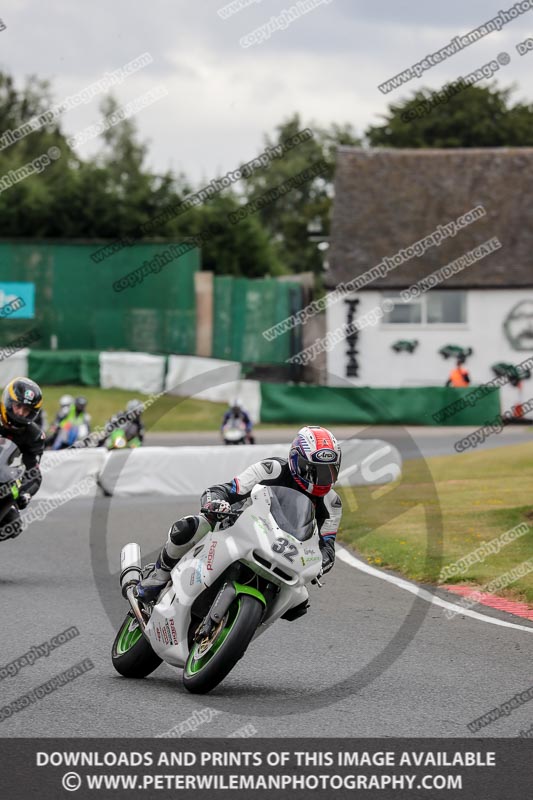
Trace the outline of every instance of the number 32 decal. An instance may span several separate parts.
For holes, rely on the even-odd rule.
[[[277,553],[282,554],[288,561],[293,562],[296,555],[297,555],[298,551],[297,547],[294,545],[289,543],[285,538],[279,537],[276,541],[272,546],[272,550]]]

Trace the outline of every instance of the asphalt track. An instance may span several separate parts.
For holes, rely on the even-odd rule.
[[[95,668],[75,680],[0,722],[1,736],[129,736],[150,737],[160,735],[207,708],[219,713],[188,736],[227,736],[250,724],[258,737],[472,736],[466,724],[532,685],[533,623],[482,607],[483,620],[460,616],[448,620],[443,609],[392,584],[343,563],[340,558],[322,589],[311,587],[312,608],[305,618],[292,623],[280,621],[253,643],[244,658],[221,686],[207,697],[189,695],[181,686],[180,671],[163,665],[145,681],[129,681],[115,674],[109,657],[117,623],[126,609],[116,578],[120,548],[128,541],[138,540],[146,556],[160,545],[170,522],[183,513],[196,510],[196,500],[176,503],[140,497],[132,499],[78,499],[52,512],[42,523],[35,523],[16,540],[1,542],[0,593],[3,623],[0,667],[73,625],[78,627],[80,635],[11,677],[0,679],[1,707],[83,659],[90,658]],[[475,736],[515,736],[533,724],[533,706],[527,703],[481,730]],[[490,618],[523,624],[525,631],[490,624]],[[458,599],[439,591],[439,596],[454,602]]]
[[[382,439],[396,446],[404,459],[457,454],[453,447],[456,442],[476,429],[468,427],[445,427],[355,426],[333,425],[331,427],[338,439],[361,438]],[[157,446],[182,446],[186,445],[205,446],[222,444],[219,433],[214,431],[205,432],[147,433],[146,444]],[[489,436],[479,449],[485,449],[505,446],[533,440],[530,426],[515,425],[507,427],[500,433]],[[290,442],[294,436],[298,425],[257,429],[255,441],[259,444],[269,443]]]

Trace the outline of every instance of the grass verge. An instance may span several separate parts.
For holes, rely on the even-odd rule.
[[[457,575],[445,579],[443,583],[470,584],[477,589],[533,557],[533,507],[531,500],[533,481],[533,451],[529,443],[504,448],[405,462],[401,480],[384,487],[356,487],[341,491],[344,508],[340,539],[360,552],[370,563],[395,570],[416,581],[437,583],[441,569],[474,551],[483,543],[496,538],[523,521],[531,527],[526,533],[482,561],[468,566]],[[497,594],[533,602],[533,571],[508,585]],[[442,553],[434,539],[442,517]]]
[[[175,396],[163,396],[143,414],[147,429],[151,432],[210,431],[218,431],[224,414],[228,407],[226,403],[219,403],[193,398],[182,398]],[[56,414],[60,397],[65,394],[86,396],[88,403],[88,410],[92,418],[92,427],[102,425],[116,412],[124,409],[128,400],[136,398],[143,402],[148,397],[139,393],[117,389],[69,385],[47,385],[42,387],[44,399],[44,406],[50,424]],[[279,425],[275,423],[265,423],[254,426],[257,430],[286,427],[288,432],[288,441],[294,437],[295,424]]]
[[[197,431],[218,430],[227,405],[193,398],[184,398],[169,396],[163,396],[144,412],[143,419],[149,432]],[[124,409],[128,401],[134,398],[144,401],[147,397],[138,393],[116,389],[102,389],[98,387],[63,386],[43,386],[44,405],[50,425],[57,411],[60,396],[67,394],[75,396],[82,395],[86,397],[88,402],[87,409],[92,418],[91,424],[93,428],[103,424],[116,412]]]

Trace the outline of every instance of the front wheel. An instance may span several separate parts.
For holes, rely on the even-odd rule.
[[[186,689],[192,693],[207,693],[221,682],[244,654],[261,620],[263,613],[263,604],[257,599],[247,594],[236,597],[223,619],[210,636],[200,643],[193,642],[183,673],[183,683]]]
[[[115,669],[123,676],[129,678],[143,678],[150,674],[162,663],[162,659],[155,653],[143,634],[138,621],[132,614],[128,614],[118,632],[112,647],[112,662]]]

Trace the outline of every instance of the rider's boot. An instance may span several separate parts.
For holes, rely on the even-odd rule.
[[[170,570],[163,566],[160,555],[155,564],[149,564],[144,567],[142,580],[137,585],[135,589],[135,595],[140,599],[147,603],[155,601],[161,592],[167,585],[170,579]]]
[[[173,524],[169,530],[167,541],[154,565],[147,565],[146,572],[136,588],[136,594],[138,598],[146,602],[154,602],[170,580],[170,572],[184,555],[201,539],[212,529],[203,515],[184,517]]]

